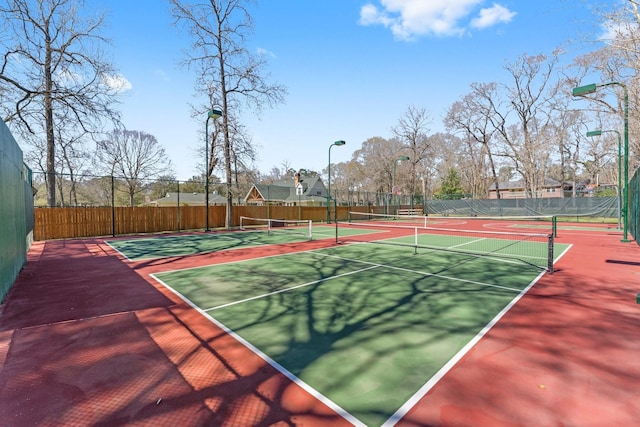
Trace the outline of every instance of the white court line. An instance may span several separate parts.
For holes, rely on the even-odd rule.
[[[231,306],[253,300],[255,300],[267,297],[288,291],[308,286],[315,284],[320,283],[333,279],[342,277],[377,268],[377,266],[372,266],[365,268],[338,275],[325,278],[283,289],[252,297],[217,306],[205,309],[203,311],[207,312]]]
[[[485,240],[496,240],[494,239],[481,238],[468,242],[463,243],[456,245],[447,247],[447,249],[454,249],[463,246],[478,242]],[[505,263],[509,263],[518,264],[517,262],[505,259],[498,256],[491,256],[487,254],[486,258],[500,261],[504,261]],[[539,260],[543,260],[548,259],[541,256],[519,255],[516,258],[521,259],[523,258],[528,259]],[[468,250],[471,252],[482,255],[485,254],[484,252],[475,250]],[[495,250],[499,253],[500,249]],[[537,243],[543,244],[540,242],[534,242]]]
[[[480,238],[467,242],[461,243],[457,245],[450,246],[446,249],[452,249],[463,246],[468,245],[485,240],[488,240],[485,238]]]
[[[207,312],[224,307],[311,285],[331,279],[345,276],[377,268],[387,268],[427,276],[438,277],[454,281],[507,290],[520,293],[466,345],[451,359],[382,425],[388,427],[394,425],[439,381],[499,320],[544,274],[543,272],[530,284],[523,290],[448,276],[420,271],[334,255],[322,253],[323,249],[298,252],[329,257],[369,265],[369,267],[311,282],[285,289],[204,310],[200,308],[153,274],[149,275],[156,280],[227,333],[232,336],[292,381],[332,409],[346,420],[359,427],[365,427],[365,424],[337,404],[309,385],[257,348],[208,314]],[[185,269],[213,267],[221,264],[193,267]],[[229,262],[225,264],[253,261],[250,259]],[[265,256],[260,258],[272,258],[283,254]]]
[[[129,262],[135,262],[132,260],[127,256],[119,250],[110,244],[109,241],[105,240],[104,239],[104,243],[110,247],[124,258]]]
[[[544,270],[506,306],[472,339],[441,368],[409,399],[381,426],[384,427],[389,427],[393,426],[403,418],[431,389],[478,343],[481,338],[489,332],[497,323],[528,291],[545,273]]]
[[[248,263],[256,260],[293,255],[308,253],[314,253],[315,249],[313,250],[308,250],[296,252],[279,253],[251,258],[247,258],[243,259],[211,264],[199,265],[191,267],[180,268],[176,269],[159,272],[157,274],[173,273],[174,272],[206,268],[215,267],[223,265],[242,263]]]
[[[106,240],[103,241],[119,253],[130,262],[152,261],[176,257],[191,256],[209,254],[220,251],[257,248],[266,245],[262,243],[257,243],[250,245],[226,248],[221,249],[215,248],[209,250],[198,252],[181,253],[172,255],[152,256],[145,257],[134,259],[136,260],[131,259],[114,247]],[[168,239],[166,238],[182,239],[193,242],[198,240],[188,238],[191,236],[199,237],[216,236],[212,239],[227,241],[238,241],[238,238],[232,236],[234,232],[229,233],[202,235],[187,235],[187,239],[185,236],[165,236],[149,238],[136,239],[120,240],[121,241],[152,241],[158,239]],[[236,233],[253,233],[260,232],[264,233],[266,231],[260,230],[249,230]]]
[[[375,267],[390,268],[388,269],[403,271],[417,274],[425,276],[437,277],[460,282],[501,289],[517,292],[521,291],[520,289],[508,287],[481,282],[474,281],[440,274],[432,273],[400,267],[382,264],[356,259],[346,258],[336,255],[326,254],[319,252],[314,252],[314,253],[322,256],[331,257],[353,262],[358,262],[371,265]]]
[[[357,427],[367,427],[365,424],[327,397],[303,381],[284,367],[249,342],[201,309],[187,298],[151,273],[152,277],[186,303],[191,307],[196,310],[229,335],[260,357],[267,363],[273,367],[291,381],[297,385],[348,421]]]
[[[453,357],[432,377],[385,422],[381,427],[389,427],[393,426],[403,418],[440,380],[470,351],[498,322],[541,278],[545,274],[544,270],[506,306],[471,340]],[[573,245],[570,244],[555,260],[554,264],[569,251]]]
[[[498,261],[504,263],[517,265],[530,264],[522,259],[545,260],[548,258],[542,256],[518,255],[515,260],[510,258],[505,254],[502,256],[491,256],[489,252],[470,249],[465,249],[463,253],[472,256]],[[483,240],[494,240],[496,239],[480,238],[471,242],[466,242],[452,246],[441,246],[426,244],[420,244],[416,245],[412,243],[397,243],[399,237],[394,237],[387,239],[379,239],[372,242],[356,242],[352,244],[373,244],[377,242],[390,242],[397,245],[408,247],[414,247],[436,251],[442,251],[453,250],[458,247]]]

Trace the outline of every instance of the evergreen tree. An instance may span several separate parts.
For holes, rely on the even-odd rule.
[[[464,196],[464,188],[462,187],[460,177],[456,169],[451,168],[443,180],[440,189],[433,195],[437,199],[449,199],[447,200],[462,199]]]

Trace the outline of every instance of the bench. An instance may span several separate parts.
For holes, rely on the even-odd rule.
[[[421,208],[412,208],[408,209],[400,209],[397,211],[398,215],[405,216],[424,216],[423,209]]]

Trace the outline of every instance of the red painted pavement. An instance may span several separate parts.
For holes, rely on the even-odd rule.
[[[621,243],[621,233],[608,232],[570,231],[560,229],[558,241],[572,243],[573,247],[556,265],[557,271],[552,275],[545,275],[457,365],[409,412],[398,426],[581,426],[640,426],[640,305],[636,304],[636,294],[640,292],[640,249],[635,242]]]
[[[130,263],[123,262],[106,244],[97,239],[36,243],[29,253],[28,262],[1,308],[0,321],[0,425],[17,426],[48,425],[78,425],[303,426],[348,425],[344,419],[288,379],[147,276],[154,272],[332,245],[331,240]],[[560,241],[575,245],[556,265],[556,273],[544,276],[459,363],[408,412],[398,426],[634,426],[640,419],[640,357],[640,306],[634,302],[640,290],[640,249],[636,243],[620,243],[620,232],[561,231]]]

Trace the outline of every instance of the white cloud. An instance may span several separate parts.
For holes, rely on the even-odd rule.
[[[392,24],[393,20],[387,16],[382,12],[380,12],[376,6],[372,4],[365,4],[361,9],[360,19],[359,23],[362,25],[369,26],[367,25],[381,24],[387,27]]]
[[[599,37],[599,40],[605,43],[610,44],[617,40],[627,40],[633,38],[634,26],[628,23],[624,22],[619,22],[607,21],[601,25],[601,33]]]
[[[505,7],[494,3],[491,8],[484,8],[480,11],[479,16],[471,21],[471,26],[480,29],[486,28],[501,23],[509,23],[516,14]]]
[[[103,75],[102,79],[102,83],[108,87],[111,90],[118,93],[123,93],[129,91],[132,87],[131,83],[122,75],[118,74],[113,75]]]
[[[272,52],[266,49],[262,48],[257,48],[257,50],[256,51],[259,56],[267,56],[272,58],[276,58],[276,55]]]
[[[412,40],[422,36],[460,36],[465,34],[468,19],[484,0],[379,0],[380,7],[370,2],[361,8],[359,24],[364,26],[381,25],[391,30],[396,39],[405,40]],[[516,14],[506,8],[495,3],[491,8],[481,9],[479,17],[472,21],[473,27],[482,28],[501,22],[507,22]]]

